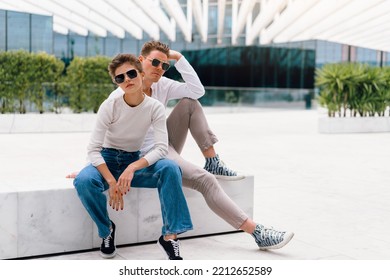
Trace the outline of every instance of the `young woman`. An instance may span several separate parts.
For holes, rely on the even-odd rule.
[[[88,156],[90,164],[80,171],[74,181],[80,200],[97,226],[99,235],[102,239],[101,250],[102,256],[106,258],[114,257],[116,253],[115,242],[115,224],[110,220],[107,209],[107,197],[103,192],[108,190],[109,204],[115,210],[123,209],[123,195],[127,194],[132,187],[157,188],[159,195],[163,221],[162,234],[157,243],[164,251],[169,259],[181,259],[177,235],[191,229],[192,225],[186,201],[182,191],[182,182],[181,171],[177,164],[170,160],[162,158],[167,154],[168,146],[168,141],[164,106],[158,101],[144,94],[143,89],[143,72],[141,63],[135,56],[128,54],[118,54],[107,67],[113,80],[121,89],[122,93],[116,97],[105,100],[101,105],[97,114],[97,122],[92,132],[88,148]],[[139,151],[144,141],[145,135],[151,127],[154,132],[154,147],[141,157]]]

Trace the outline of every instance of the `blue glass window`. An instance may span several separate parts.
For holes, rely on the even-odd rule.
[[[8,45],[6,50],[17,50],[22,49],[31,51],[30,50],[30,14],[11,11],[7,11],[7,27],[8,29],[6,33],[8,35],[6,40]]]

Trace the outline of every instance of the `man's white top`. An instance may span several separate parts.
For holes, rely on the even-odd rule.
[[[158,160],[166,156],[168,149],[168,139],[166,125],[165,107],[159,102],[145,95],[144,99],[138,106],[134,107],[129,106],[124,100],[123,93],[116,97],[107,99],[101,104],[97,114],[97,121],[95,127],[92,132],[90,141],[88,147],[88,157],[93,166],[97,166],[105,162],[100,152],[103,148],[112,148],[122,150],[129,152],[135,152],[140,150],[149,129],[153,128],[152,138],[154,143],[153,148],[143,155],[150,165],[154,163]]]
[[[186,97],[194,99],[198,99],[204,95],[205,90],[198,76],[193,68],[183,55],[175,64],[177,70],[181,75],[184,81],[185,82],[179,82],[162,76],[157,83],[153,83],[151,87],[152,91],[152,95],[151,97],[161,102],[166,107],[169,100],[179,99]],[[157,144],[154,139],[153,126],[148,131],[141,149],[141,154],[143,155],[149,152]],[[123,95],[123,90],[119,87],[110,94],[109,99]]]

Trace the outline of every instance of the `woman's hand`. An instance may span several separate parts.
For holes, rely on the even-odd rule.
[[[134,176],[134,174],[135,170],[133,166],[129,165],[123,172],[118,179],[116,186],[117,185],[119,189],[119,190],[122,195],[126,195],[130,190],[131,186],[131,182]]]
[[[109,204],[112,208],[113,209],[117,211],[120,209],[121,210],[125,209],[124,208],[123,194],[120,191],[117,185],[117,182],[113,181],[115,182],[110,183],[108,192],[109,194]]]
[[[122,210],[124,209],[123,193],[120,188],[117,181],[112,174],[105,163],[104,163],[102,164],[101,164],[96,167],[105,179],[106,181],[109,186],[108,192],[109,196],[109,204],[114,210],[118,211],[119,209]]]

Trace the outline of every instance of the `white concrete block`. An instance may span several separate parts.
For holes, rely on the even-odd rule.
[[[11,258],[17,256],[17,247],[18,243],[17,234],[18,215],[17,210],[18,203],[17,192],[0,192],[0,258]]]
[[[138,242],[145,242],[157,240],[161,236],[162,228],[162,221],[161,208],[157,189],[138,189],[138,199],[139,203],[138,212]]]
[[[390,132],[390,117],[328,117],[320,117],[318,121],[318,128],[320,133],[361,133],[384,132]]]
[[[17,258],[98,248],[102,242],[97,233],[97,229],[77,196],[77,192],[68,180],[65,186],[40,187],[39,189],[26,191],[25,189],[18,192],[0,192],[0,216],[1,220],[0,233],[0,259]],[[131,244],[143,242],[156,241],[161,234],[162,221],[160,203],[156,189],[133,188],[125,197],[124,211],[117,211],[108,206],[110,218],[117,224],[116,245]],[[226,232],[236,230],[211,211],[208,207],[202,195],[194,190],[183,188],[190,209],[194,230],[187,232],[181,236],[193,236]],[[253,202],[254,180],[253,176],[248,176],[244,179],[236,181],[219,181],[226,192],[249,216],[253,217]]]
[[[92,222],[73,189],[50,189],[52,190],[21,192],[18,195],[18,233],[17,237],[18,251],[16,257],[22,257],[78,250],[89,249],[92,247]]]
[[[31,113],[26,114],[4,114],[0,115],[0,133],[36,133],[69,132],[80,132],[91,131],[96,121],[96,114],[85,113],[81,114],[53,114],[47,113],[43,114]]]

